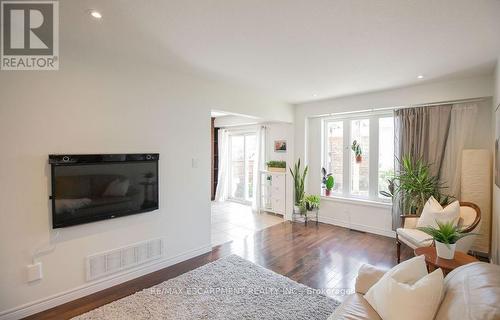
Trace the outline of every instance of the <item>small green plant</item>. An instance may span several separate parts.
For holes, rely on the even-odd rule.
[[[302,171],[300,167],[301,164],[299,159],[297,163],[295,164],[294,169],[290,168],[289,169],[293,179],[294,179],[294,183],[295,203],[296,206],[300,206],[304,198],[304,193],[305,179],[307,175],[308,167],[309,166],[305,166],[304,170]]]
[[[360,144],[356,141],[358,140],[354,140],[351,146],[352,151],[354,151],[356,158],[360,158],[362,155],[362,150]]]
[[[464,237],[478,234],[474,233],[463,233],[459,227],[454,225],[453,222],[449,222],[441,223],[437,221],[436,222],[438,226],[437,228],[430,226],[416,228],[428,234],[432,237],[431,239],[444,244],[449,248],[451,244],[455,244],[459,240]]]
[[[319,208],[320,202],[320,197],[317,195],[306,195],[303,200],[303,204],[304,208],[308,211],[311,211]]]
[[[332,173],[327,173],[326,169],[323,166],[321,170],[322,176],[322,184],[326,186],[326,181],[329,176],[332,176]]]
[[[325,186],[327,190],[331,191],[333,189],[335,181],[333,176],[328,176],[327,180],[326,178]]]
[[[286,168],[286,161],[279,161],[271,160],[266,163],[268,167],[277,168]]]

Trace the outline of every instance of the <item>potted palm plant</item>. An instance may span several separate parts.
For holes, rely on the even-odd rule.
[[[444,259],[453,259],[454,257],[456,246],[456,242],[462,238],[467,236],[476,235],[475,233],[463,233],[459,227],[454,225],[453,222],[439,223],[441,222],[436,221],[438,227],[426,226],[428,227],[419,227],[418,229],[430,235],[432,240],[434,240],[436,247],[437,256]]]
[[[427,200],[432,196],[443,206],[448,205],[453,199],[453,197],[446,195],[442,192],[444,188],[443,184],[438,177],[431,174],[430,165],[426,163],[421,159],[414,159],[409,155],[404,155],[401,160],[398,159],[400,169],[393,177],[388,180],[388,191],[381,191],[380,194],[387,197],[392,197],[399,196],[402,202],[404,213],[420,214]]]
[[[294,181],[294,200],[295,198],[294,213],[299,215],[301,212],[301,205],[303,201],[304,197],[304,183],[307,175],[308,167],[306,165],[302,172],[301,167],[300,158],[296,164],[295,164],[293,169],[289,168],[291,174]]]
[[[331,192],[332,188],[333,189],[335,181],[334,182],[334,177],[330,175],[326,180],[325,183],[325,194],[326,196],[330,196]]]
[[[358,140],[354,140],[351,146],[352,151],[355,153],[355,157],[356,163],[361,163],[362,161],[362,150],[360,144],[356,141]]]

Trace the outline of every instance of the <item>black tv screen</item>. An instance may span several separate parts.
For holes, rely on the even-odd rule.
[[[53,228],[58,228],[155,210],[159,207],[158,194],[158,154],[116,154],[112,155],[50,155],[48,160],[51,164],[52,182],[52,220]]]

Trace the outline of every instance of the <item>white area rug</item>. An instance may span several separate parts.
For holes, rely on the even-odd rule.
[[[74,318],[79,320],[102,319],[124,320],[129,319],[283,319],[327,319],[337,306],[339,302],[319,294],[312,289],[250,262],[235,255],[231,255],[208,264],[185,274],[106,305]]]

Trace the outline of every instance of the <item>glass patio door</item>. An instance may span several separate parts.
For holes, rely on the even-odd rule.
[[[256,137],[255,133],[247,133],[243,134],[236,134],[230,135],[230,139],[229,143],[230,149],[230,173],[229,177],[230,191],[230,199],[246,203],[251,203],[253,196],[253,173],[255,160],[256,146]]]

